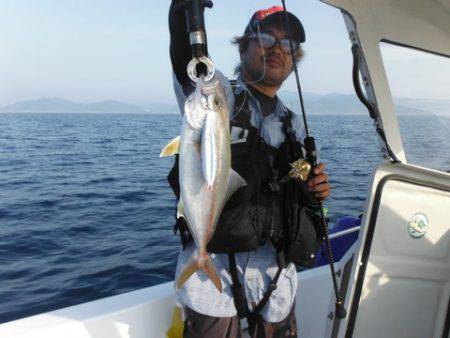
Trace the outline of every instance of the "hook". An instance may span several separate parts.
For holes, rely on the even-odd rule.
[[[200,56],[202,57],[194,57],[189,63],[187,67],[187,72],[189,77],[192,81],[197,82],[199,78],[197,74],[197,72],[196,68],[198,64],[203,63],[206,67],[207,72],[204,81],[208,81],[212,79],[215,73],[215,68],[213,63],[209,58],[205,56]]]

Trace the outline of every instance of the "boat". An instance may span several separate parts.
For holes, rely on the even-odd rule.
[[[379,46],[383,42],[426,52],[450,58],[450,2],[446,0],[322,0],[341,11],[352,43],[355,60],[355,74],[361,76],[364,87],[359,93],[369,110],[379,134],[380,147],[385,157],[371,175],[371,186],[367,194],[361,224],[333,233],[331,237],[337,240],[353,233],[355,237],[345,248],[335,263],[340,292],[348,315],[340,320],[335,314],[333,287],[328,265],[320,264],[311,269],[299,272],[299,285],[296,306],[300,337],[315,338],[329,337],[410,338],[450,337],[450,173],[409,164],[406,158],[393,101]],[[173,321],[174,299],[173,281],[139,290],[1,324],[0,338],[164,338]]]

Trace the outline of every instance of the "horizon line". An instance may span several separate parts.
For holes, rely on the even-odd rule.
[[[22,99],[18,101],[1,106],[0,110],[12,105],[25,102],[32,101],[58,99],[66,101],[73,103],[86,105],[90,104],[108,102],[115,102],[119,103],[132,105],[137,106],[141,108],[149,108],[145,105],[166,105],[177,104],[176,98],[171,101],[159,101],[143,103],[136,103],[131,101],[109,98],[111,99],[101,99],[93,101],[79,101],[56,96],[43,96],[36,98]],[[394,100],[403,99],[423,100],[444,101],[450,101],[450,98],[434,98],[416,97],[405,96],[401,97],[393,97]],[[357,97],[356,93],[350,93],[330,92],[322,94],[313,92],[303,92],[303,94],[310,94],[320,96],[338,95],[347,96],[352,96]],[[297,92],[289,90],[283,90],[278,93],[292,93],[297,94]]]

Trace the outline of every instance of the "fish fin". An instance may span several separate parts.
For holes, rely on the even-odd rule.
[[[176,283],[176,289],[180,289],[189,278],[190,276],[198,270],[197,265],[197,257],[194,253],[185,266]]]
[[[174,155],[179,153],[180,140],[180,136],[178,136],[173,139],[164,147],[159,156],[160,157],[166,157]]]
[[[203,259],[202,258],[202,263],[200,268],[208,277],[212,282],[219,292],[223,292],[222,284],[221,280],[217,271],[209,255],[207,253]]]
[[[178,203],[177,211],[176,216],[177,218],[184,217],[182,218],[186,219],[185,215],[185,211],[184,204],[181,198]]]
[[[230,169],[230,174],[228,180],[228,182],[225,195],[225,203],[230,198],[233,193],[237,191],[240,187],[245,186],[247,185],[246,181],[235,171],[232,169]]]

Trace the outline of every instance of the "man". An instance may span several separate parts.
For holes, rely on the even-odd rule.
[[[288,110],[277,97],[277,93],[284,81],[292,71],[293,67],[288,37],[282,22],[285,14],[280,6],[255,12],[246,28],[243,36],[235,39],[234,43],[238,45],[241,63],[237,68],[237,81],[229,81],[219,73],[219,77],[226,92],[231,114],[232,165],[253,189],[247,199],[237,193],[226,206],[217,228],[226,229],[222,236],[216,233],[211,240],[211,251],[220,253],[210,255],[214,264],[220,273],[224,289],[221,294],[201,272],[193,274],[177,294],[177,303],[184,308],[185,322],[184,337],[241,337],[240,323],[236,309],[237,300],[232,290],[237,288],[235,276],[243,286],[246,305],[253,313],[249,320],[251,337],[297,337],[294,300],[297,290],[297,272],[294,264],[280,265],[277,243],[282,243],[282,236],[278,226],[284,219],[283,203],[279,203],[277,192],[270,191],[273,187],[273,182],[279,182],[277,163],[280,149],[287,143],[287,133],[295,135],[296,141],[302,141],[305,135],[300,118]],[[194,88],[186,73],[186,67],[192,56],[184,13],[175,9],[175,4],[182,0],[173,0],[169,16],[169,23],[171,35],[170,55],[174,72],[174,85],[177,98],[182,112],[185,100]],[[233,263],[225,252],[229,249],[219,249],[223,241],[229,241],[227,248],[239,241],[241,222],[243,231],[256,228],[258,246],[247,250],[234,250]],[[330,195],[328,177],[324,172],[325,165],[319,164],[313,172],[317,175],[308,181],[307,186],[310,193],[321,201]],[[303,56],[300,43],[305,41],[304,31],[299,19],[291,13],[288,14],[297,61]],[[184,236],[183,249],[180,254],[176,273],[177,277],[195,249],[195,245]],[[264,145],[257,148],[233,147],[240,142]],[[274,280],[276,285],[264,303],[258,308]],[[257,142],[248,142],[250,134],[256,135]],[[270,177],[262,175],[263,171],[270,171]],[[245,149],[244,158],[238,156]],[[237,239],[229,240],[237,233]],[[235,274],[229,271],[234,266]],[[228,233],[227,225],[232,224]]]

